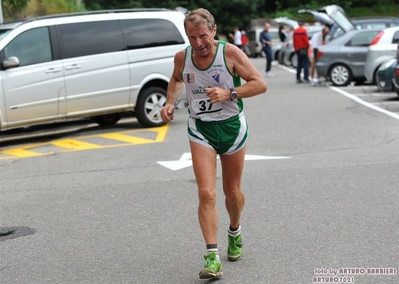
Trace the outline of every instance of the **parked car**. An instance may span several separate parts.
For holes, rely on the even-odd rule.
[[[398,62],[396,58],[393,58],[384,63],[378,68],[377,73],[376,80],[376,84],[381,92],[390,92],[395,91],[394,87],[393,80],[395,73],[395,69],[397,65]]]
[[[399,43],[399,26],[393,27],[384,29],[379,33],[376,36],[371,43],[366,56],[366,60],[364,74],[368,82],[376,83],[376,74],[378,69],[382,64],[390,59],[395,58],[396,54],[397,46]]]
[[[123,112],[133,113],[144,127],[160,126],[164,124],[160,116],[160,111],[166,100],[166,91],[173,68],[174,55],[189,44],[183,27],[184,13],[165,9],[132,9],[123,10],[95,11],[40,17],[9,25],[0,25],[0,63],[0,79],[2,86],[0,90],[0,130],[4,130],[38,124],[74,118],[90,117],[99,124],[114,124],[119,120]]]
[[[347,31],[351,30],[355,28],[351,22],[346,18],[344,10],[340,6],[334,5],[329,5],[316,10],[304,9],[298,10],[298,14],[311,14],[318,21],[318,25],[310,26],[305,26],[308,32],[309,39],[317,32],[323,28],[323,25],[330,27],[335,24],[343,30]],[[293,45],[292,37],[293,33],[291,33],[287,42],[283,48],[281,52],[282,53],[281,58],[279,62],[286,65],[297,66],[297,57]]]
[[[399,43],[397,46],[397,53],[396,57],[398,64],[397,64],[394,72],[394,76],[393,81],[394,89],[398,96],[399,96]]]
[[[387,17],[380,16],[376,17],[362,17],[350,18],[350,20],[354,25],[356,29],[370,29],[374,28],[383,29],[396,26],[399,26],[399,18],[395,17]],[[334,24],[332,28],[331,27],[330,39],[336,38],[337,37],[345,33],[344,31],[335,24]]]
[[[380,29],[365,29],[363,30],[352,30],[348,31],[343,35],[331,41],[325,45],[319,47],[318,59],[316,65],[318,74],[330,80],[336,86],[343,86],[347,85],[352,81],[364,81],[364,66],[368,47],[374,38],[379,33]]]
[[[250,52],[250,57],[256,58],[257,56],[265,57],[265,55],[262,49],[262,46],[259,41],[261,32],[265,29],[262,27],[255,27],[246,32],[248,33],[247,34],[249,41],[248,45],[247,45]],[[281,47],[278,31],[278,28],[274,27],[270,27],[268,31],[269,34],[272,40],[272,49],[273,59],[275,60],[277,59],[277,55]]]
[[[340,6],[336,5],[330,5],[322,7],[316,10],[304,9],[299,10],[298,13],[303,14],[312,14],[316,20],[328,26],[330,29],[329,35],[330,39],[334,38],[334,34],[337,29],[340,29],[344,33],[350,30],[356,29],[353,23],[346,17],[345,12]]]

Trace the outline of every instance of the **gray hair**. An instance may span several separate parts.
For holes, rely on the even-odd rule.
[[[208,27],[210,31],[212,31],[216,25],[215,22],[213,15],[206,9],[202,8],[199,8],[188,12],[185,18],[184,23],[184,27],[186,30],[186,26],[188,22],[192,24],[194,27],[198,27],[202,24],[206,24]]]

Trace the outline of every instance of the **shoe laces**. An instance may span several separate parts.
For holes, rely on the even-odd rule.
[[[235,250],[239,248],[242,248],[242,244],[241,240],[240,235],[235,237],[233,236],[229,236],[230,240],[228,241],[230,241],[230,245],[231,249],[234,249]]]
[[[216,259],[216,253],[214,252],[212,252],[206,255],[204,255],[204,259],[206,260],[205,268],[214,267],[212,266],[216,265],[216,263],[214,263],[219,261]]]

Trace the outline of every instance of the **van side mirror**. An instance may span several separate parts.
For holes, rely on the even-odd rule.
[[[11,57],[7,59],[2,62],[2,68],[5,69],[11,68],[18,67],[20,63],[18,58],[14,56]]]

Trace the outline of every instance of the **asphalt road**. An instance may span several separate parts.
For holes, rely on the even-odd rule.
[[[274,78],[266,78],[268,90],[265,94],[245,100],[245,109],[250,131],[243,182],[246,204],[242,218],[244,258],[236,263],[229,263],[226,258],[228,217],[225,210],[219,169],[218,176],[219,240],[224,276],[214,283],[293,283],[398,283],[399,255],[399,189],[398,180],[399,158],[399,116],[395,110],[398,97],[393,93],[375,95],[371,85],[347,88],[313,87],[307,84],[297,84],[291,69],[273,66]],[[189,157],[189,147],[186,135],[187,109],[181,109],[175,112],[175,119],[160,140],[151,143],[121,144],[82,150],[58,151],[32,157],[0,159],[0,284],[30,283],[209,283],[198,279],[198,272],[203,267],[205,248],[197,218],[197,192]],[[90,135],[140,128],[133,121],[127,125],[91,130]],[[85,130],[64,134],[62,138],[78,138],[89,133]],[[26,139],[11,145],[0,146],[0,151],[34,142]],[[265,65],[264,59],[251,59],[262,73]]]

